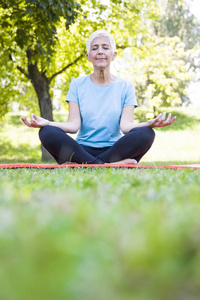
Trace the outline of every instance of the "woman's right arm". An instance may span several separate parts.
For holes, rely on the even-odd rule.
[[[75,133],[79,130],[81,123],[81,118],[80,113],[79,104],[74,102],[69,101],[69,110],[68,121],[66,122],[52,122],[48,120],[38,116],[34,114],[31,114],[31,118],[30,122],[28,121],[26,117],[22,117],[21,119],[26,126],[35,128],[39,128],[49,125],[61,128],[62,129],[67,133]]]

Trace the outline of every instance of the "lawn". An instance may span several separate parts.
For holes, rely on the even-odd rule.
[[[67,300],[178,300],[199,300],[200,284],[200,174],[200,170],[160,170],[101,168],[39,170],[21,169],[0,171],[0,288],[0,300]],[[157,130],[157,141],[142,162],[159,164],[163,162],[169,163],[200,162],[199,116],[197,112],[189,112],[187,116],[181,110],[179,113],[187,122],[178,121],[174,129]],[[31,131],[17,123],[16,119],[12,116],[1,126],[1,162],[40,162],[40,154],[36,131]]]

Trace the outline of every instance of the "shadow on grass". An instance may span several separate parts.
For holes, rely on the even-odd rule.
[[[173,131],[189,129],[195,129],[200,123],[200,118],[194,117],[196,116],[189,115],[179,110],[168,108],[169,109],[164,108],[162,109],[158,109],[157,111],[157,115],[165,111],[168,113],[166,114],[170,113],[173,115],[171,116],[176,116],[177,118],[174,123],[170,126],[165,127],[161,128],[156,128],[157,130],[168,131]],[[135,119],[139,122],[145,122],[147,119],[146,114],[148,114],[150,112],[146,109],[136,109],[135,112]]]
[[[0,139],[0,163],[9,163],[28,162],[41,162],[41,151],[39,146],[35,147],[30,147],[30,145],[28,144],[21,144],[17,147],[13,146],[11,142],[6,140],[2,141]]]

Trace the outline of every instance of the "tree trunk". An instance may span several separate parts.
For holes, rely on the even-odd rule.
[[[52,106],[52,104],[49,92],[49,82],[45,74],[39,72],[37,65],[38,64],[29,64],[28,68],[29,72],[29,76],[30,78],[38,98],[41,116],[42,117],[49,120],[49,121],[53,121]]]
[[[40,72],[36,63],[33,64],[29,63],[28,66],[29,77],[32,83],[38,98],[39,102],[40,111],[41,117],[42,117],[49,120],[49,121],[53,121],[52,103],[49,91],[49,83],[48,79],[44,73],[40,73]],[[42,154],[42,160],[44,161],[51,160],[53,159],[51,155],[46,150],[43,146],[41,146]]]

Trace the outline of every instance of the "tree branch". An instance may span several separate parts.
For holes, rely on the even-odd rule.
[[[29,79],[30,79],[29,75],[26,73],[24,69],[23,69],[19,66],[17,66],[17,68],[20,72],[21,70],[21,74],[22,73]]]
[[[74,62],[70,63],[62,69],[54,74],[48,79],[49,83],[58,75],[65,71],[67,69],[71,66],[73,65],[85,55],[83,54],[82,53],[79,57],[74,60]]]
[[[17,69],[22,73],[29,79],[30,79],[29,75],[26,73],[24,69],[19,66],[17,66]],[[14,61],[11,54],[9,54],[9,59],[12,61]]]

